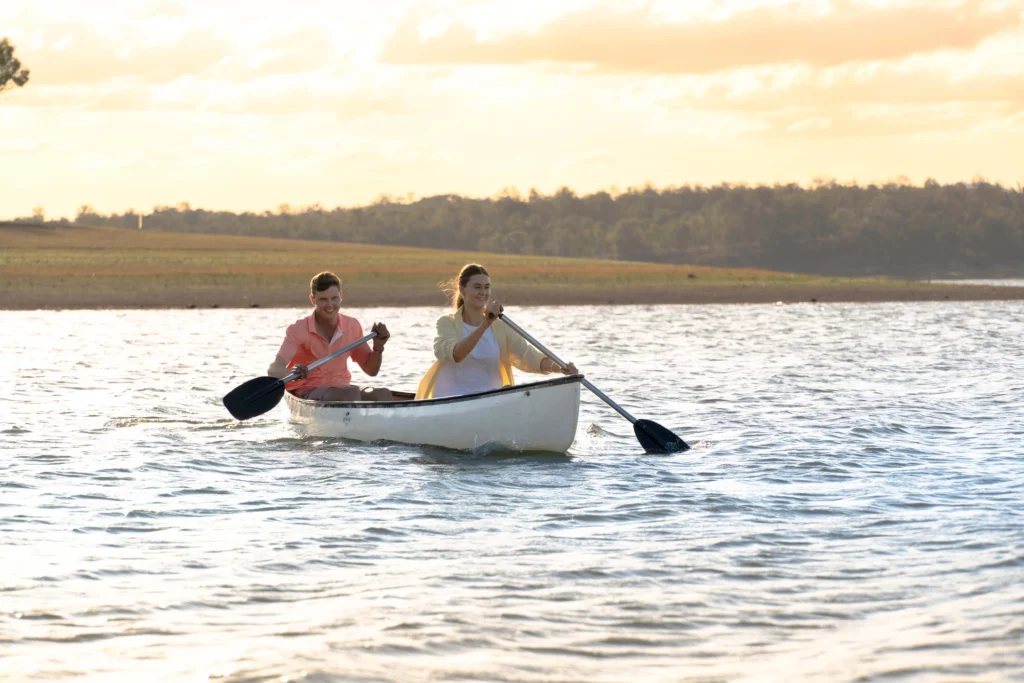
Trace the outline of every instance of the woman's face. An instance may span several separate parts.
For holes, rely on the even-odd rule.
[[[471,277],[464,287],[460,287],[460,293],[463,298],[465,307],[471,309],[482,310],[486,305],[490,298],[490,280],[488,276],[483,274],[478,274]]]

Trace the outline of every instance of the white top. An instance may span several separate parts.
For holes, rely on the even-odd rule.
[[[488,328],[468,356],[459,363],[446,363],[440,368],[432,397],[439,398],[485,391],[501,388],[503,384],[500,366],[500,349],[492,329]],[[463,322],[463,339],[475,331],[476,327]]]

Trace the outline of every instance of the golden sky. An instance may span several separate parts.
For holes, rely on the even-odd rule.
[[[809,182],[818,176],[865,183],[895,179],[957,181],[981,177],[1015,186],[1024,176],[1024,0],[865,1],[697,0],[595,2],[591,0],[247,0],[1,0],[0,35],[10,38],[32,78],[25,88],[0,95],[0,219],[28,215],[38,205],[51,217],[70,216],[85,203],[104,213],[187,202],[204,208],[260,211],[290,205],[351,206],[368,203],[383,194],[401,197],[448,193],[488,197],[507,187],[551,193],[563,184],[582,192],[641,184]]]

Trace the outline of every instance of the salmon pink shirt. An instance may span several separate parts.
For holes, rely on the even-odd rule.
[[[299,364],[308,365],[345,345],[357,340],[363,336],[362,328],[357,319],[339,313],[337,326],[333,339],[327,340],[316,331],[315,314],[299,320],[287,327],[286,336],[277,355],[284,359],[289,367]],[[297,392],[323,386],[342,387],[351,385],[351,374],[348,368],[348,357],[361,364],[367,360],[371,353],[369,345],[365,343],[311,371],[306,379],[299,379],[289,383],[288,387],[290,391]]]

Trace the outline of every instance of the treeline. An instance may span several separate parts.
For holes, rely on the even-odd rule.
[[[284,204],[276,212],[240,213],[194,209],[186,204],[158,208],[143,217],[143,229],[329,240],[516,253],[752,267],[836,275],[882,274],[923,277],[952,274],[989,275],[1024,274],[1024,187],[1010,188],[980,180],[943,186],[932,180],[921,186],[904,183],[863,186],[820,181],[807,188],[796,185],[640,188],[614,196],[604,191],[580,197],[566,187],[552,195],[508,191],[487,200],[446,195],[405,202],[385,197],[367,207],[328,209],[316,206],[295,210]],[[135,212],[105,216],[83,206],[75,219],[76,224],[138,226]]]

